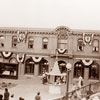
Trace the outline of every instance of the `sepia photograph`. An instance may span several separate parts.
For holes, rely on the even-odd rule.
[[[0,100],[100,100],[100,0],[0,0]]]

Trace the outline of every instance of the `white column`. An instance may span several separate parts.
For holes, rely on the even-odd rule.
[[[21,63],[19,61],[18,68],[18,78],[20,78],[21,74]]]
[[[35,64],[34,69],[34,75],[36,75],[36,77],[39,73],[39,64]]]

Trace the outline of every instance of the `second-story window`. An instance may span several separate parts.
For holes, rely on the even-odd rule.
[[[48,38],[46,37],[45,36],[42,40],[42,47],[43,49],[47,49],[48,47]]]
[[[77,50],[79,51],[83,51],[83,39],[78,39],[78,46]]]
[[[0,35],[0,47],[4,47],[4,36],[2,35]]]
[[[34,44],[34,38],[33,37],[29,37],[28,40],[28,48],[32,49]]]
[[[97,39],[93,40],[93,52],[98,52],[99,50],[99,40],[95,40]]]
[[[13,36],[12,39],[12,47],[17,47],[17,36]]]

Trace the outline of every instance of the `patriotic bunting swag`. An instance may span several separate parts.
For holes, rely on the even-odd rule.
[[[83,41],[84,45],[88,44],[91,45],[92,43],[93,38],[94,34],[89,34],[83,33]]]
[[[17,54],[17,61],[22,63],[23,61],[24,63],[25,55],[25,54]]]
[[[93,62],[93,60],[83,60],[81,61],[85,64],[84,65],[88,66],[92,64]]]
[[[11,52],[1,52],[2,56],[7,59],[7,58],[11,57],[13,53]]]
[[[58,49],[58,53],[60,54],[64,54],[66,51],[66,49]]]
[[[33,61],[37,63],[41,61],[42,57],[32,57]]]

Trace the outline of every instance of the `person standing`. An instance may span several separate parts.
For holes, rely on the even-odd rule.
[[[80,89],[83,85],[83,79],[81,75],[80,74],[78,81],[78,86]]]
[[[39,91],[35,97],[35,100],[41,100],[40,92]]]
[[[10,93],[9,93],[7,88],[5,88],[4,96],[4,100],[9,100]]]
[[[77,88],[76,84],[74,82],[71,89],[71,91],[75,91]]]

